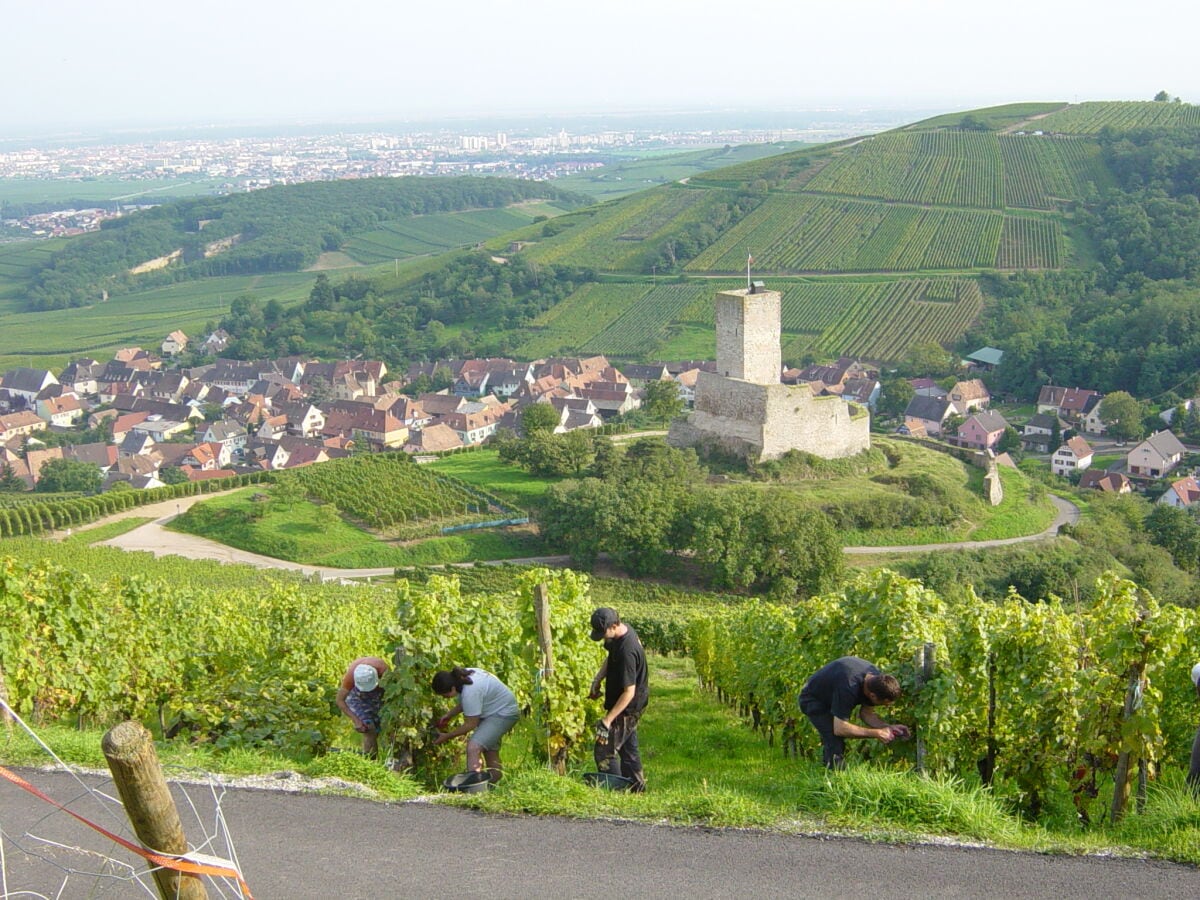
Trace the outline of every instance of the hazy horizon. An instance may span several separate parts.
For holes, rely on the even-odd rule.
[[[98,4],[67,0],[53,5],[22,4],[6,11],[4,62],[15,85],[0,96],[0,131],[5,137],[123,130],[382,122],[694,112],[700,110],[958,110],[1009,102],[1149,99],[1160,89],[1187,100],[1200,99],[1200,74],[1192,61],[1191,36],[1200,12],[1157,0],[1130,9],[1107,2],[1013,0],[1002,8],[923,0],[902,4],[868,0],[824,7],[745,0],[734,12],[709,10],[673,0],[613,0],[585,8],[539,0],[503,7],[467,0],[443,11],[363,0],[332,6],[304,0],[245,3],[216,0],[197,8],[169,2],[150,8],[131,0]]]

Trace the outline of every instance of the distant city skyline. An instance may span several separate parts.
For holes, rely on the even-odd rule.
[[[1149,99],[1161,89],[1190,102],[1200,101],[1200,74],[1191,45],[1200,13],[1192,4],[1150,0],[1132,7],[1103,0],[1012,0],[1003,6],[934,0],[859,0],[823,5],[752,0],[712,7],[675,0],[612,0],[586,5],[537,0],[499,6],[472,0],[442,6],[363,0],[334,3],[212,0],[205,4],[68,1],[8,6],[2,59],[9,85],[0,94],[0,137],[113,129],[386,121],[714,109],[889,108],[955,110],[1007,102]]]

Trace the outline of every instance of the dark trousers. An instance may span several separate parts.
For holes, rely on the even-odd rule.
[[[612,724],[607,743],[603,744],[597,741],[594,747],[594,758],[599,772],[609,773],[628,778],[633,782],[631,789],[636,792],[645,791],[645,779],[638,746],[637,729],[640,713],[623,712]]]
[[[823,751],[823,762],[826,768],[833,769],[844,769],[845,739],[833,733],[833,716],[829,711],[816,704],[807,703],[802,700],[800,705],[803,712],[816,729],[821,738]]]

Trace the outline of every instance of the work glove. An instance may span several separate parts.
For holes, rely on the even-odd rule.
[[[604,745],[608,743],[610,736],[610,728],[601,720],[596,724],[595,734],[597,743]]]

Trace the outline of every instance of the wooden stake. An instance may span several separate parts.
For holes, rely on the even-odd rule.
[[[934,678],[936,664],[936,645],[931,642],[926,642],[916,654],[917,686],[918,691]],[[920,730],[918,728],[916,742],[916,757],[915,768],[918,773],[924,773],[926,749]]]
[[[140,842],[148,849],[170,855],[181,855],[189,851],[178,813],[162,772],[150,733],[139,722],[127,721],[111,728],[102,738],[102,748],[127,815]],[[197,876],[160,868],[152,872],[162,900],[206,900],[208,895],[203,881]]]

